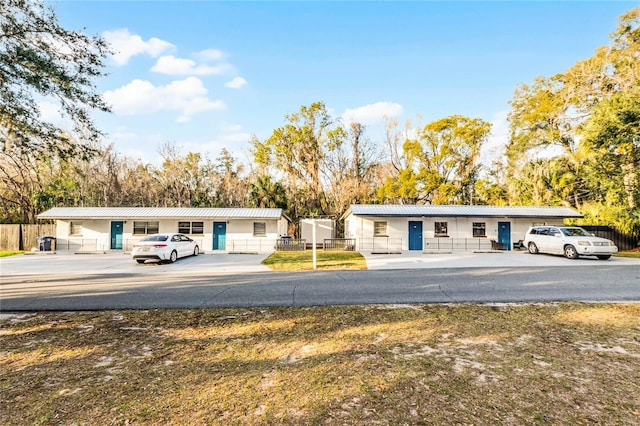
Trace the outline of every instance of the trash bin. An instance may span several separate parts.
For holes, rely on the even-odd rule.
[[[52,249],[52,244],[55,239],[55,237],[51,236],[41,236],[37,238],[38,242],[39,251],[51,251]]]
[[[276,243],[276,249],[279,250],[288,250],[291,245],[292,236],[284,235],[280,237],[280,238]]]

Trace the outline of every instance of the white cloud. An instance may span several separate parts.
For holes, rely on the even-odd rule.
[[[225,134],[220,137],[222,141],[227,142],[249,142],[253,136],[249,133],[242,132],[238,132],[236,133],[229,133]]]
[[[178,58],[172,55],[160,57],[155,65],[151,69],[151,71],[169,75],[220,75],[232,71],[233,67],[227,63],[222,63],[214,66],[202,64],[198,64],[194,61],[190,59]]]
[[[221,110],[226,109],[225,103],[220,100],[211,101],[207,96],[208,92],[201,80],[195,77],[190,77],[184,80],[178,80],[164,86],[154,86],[151,82],[140,80],[135,80],[130,83],[115,90],[104,92],[104,99],[112,106],[114,113],[122,115],[136,115],[148,114],[160,111],[175,111],[179,112],[178,122],[188,122],[192,116],[198,113],[213,110]]]
[[[494,161],[498,160],[503,156],[505,148],[509,140],[509,125],[507,120],[508,112],[506,110],[495,113],[491,121],[492,127],[491,132],[485,144],[482,146],[480,154],[480,163],[488,167],[490,167]]]
[[[39,101],[38,105],[41,117],[44,121],[51,122],[59,122],[63,120],[63,116],[60,112],[60,107],[52,102],[46,101]]]
[[[389,118],[396,117],[402,114],[403,108],[401,104],[386,102],[379,102],[367,105],[353,109],[346,109],[342,116],[343,120],[347,123],[356,122],[366,125],[378,124]]]
[[[239,89],[246,85],[247,81],[242,77],[235,77],[230,81],[225,84],[225,88],[226,87],[234,89]]]
[[[145,54],[155,58],[167,50],[172,49],[174,46],[169,42],[153,37],[145,42],[140,36],[129,33],[128,29],[120,29],[118,30],[103,32],[103,37],[109,42],[114,53],[112,58],[116,65],[122,66],[127,64],[130,58],[136,55]]]
[[[227,56],[225,52],[217,49],[208,49],[196,53],[194,56],[198,59],[204,61],[219,61],[223,59]]]

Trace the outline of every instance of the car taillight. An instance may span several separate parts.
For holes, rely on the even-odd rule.
[[[167,244],[155,244],[154,247],[156,248],[160,248],[167,247]]]

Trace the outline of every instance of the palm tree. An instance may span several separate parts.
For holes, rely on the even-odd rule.
[[[270,176],[264,175],[258,177],[255,183],[251,183],[249,194],[249,204],[254,207],[265,208],[279,208],[286,209],[288,206],[288,200],[284,186],[279,182],[272,181]]]

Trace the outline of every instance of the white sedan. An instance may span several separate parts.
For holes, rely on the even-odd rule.
[[[617,252],[618,250],[614,243],[610,240],[594,236],[582,228],[574,226],[533,226],[527,231],[524,241],[524,245],[531,254],[543,253],[562,254],[570,259],[574,259],[580,256],[595,256],[602,260],[606,260],[610,258],[612,254]]]
[[[196,257],[199,253],[199,248],[196,242],[192,239],[183,234],[177,233],[171,233],[169,234],[154,234],[146,237],[135,243],[131,254],[133,259],[139,263],[143,263],[147,260],[157,260],[162,261],[175,262],[178,258],[192,255]]]

